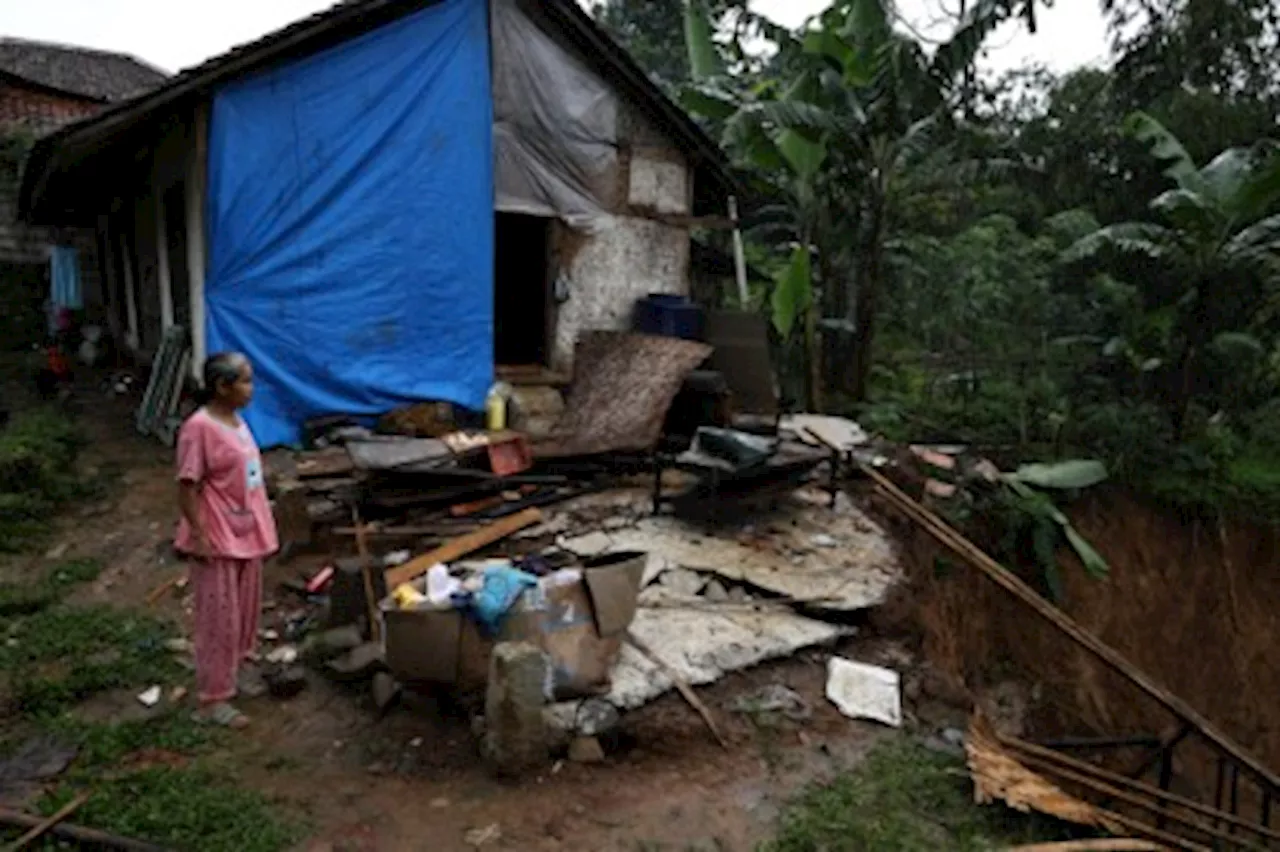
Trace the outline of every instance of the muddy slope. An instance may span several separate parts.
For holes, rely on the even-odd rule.
[[[1064,610],[1272,766],[1280,765],[1280,666],[1277,650],[1280,604],[1276,530],[1255,524],[1187,519],[1144,505],[1127,496],[1110,492],[1082,501],[1071,510],[1075,525],[1112,564],[1112,576],[1103,582],[1089,578],[1070,554],[1061,554],[1066,584]],[[1007,703],[1009,682],[1022,685],[1012,716],[1025,721],[1025,733],[1036,736],[1168,733],[1174,718],[1129,683],[1100,664],[1045,621],[965,564],[936,560],[940,549],[923,533],[896,517],[912,579],[886,617],[895,629],[912,631],[943,686]],[[1181,750],[1176,768],[1189,792],[1212,793],[1214,771],[1204,749]],[[1120,765],[1142,757],[1134,753],[1113,756]]]

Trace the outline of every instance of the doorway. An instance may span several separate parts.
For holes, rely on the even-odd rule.
[[[512,367],[545,367],[549,365],[552,322],[552,275],[550,267],[551,218],[499,212],[496,216],[494,248],[495,254],[494,352],[496,365]]]

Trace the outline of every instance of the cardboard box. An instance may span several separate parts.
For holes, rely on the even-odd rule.
[[[553,673],[552,698],[561,700],[601,693],[609,689],[609,676],[626,631],[634,617],[646,558],[645,553],[625,552],[598,557],[581,566],[578,580],[562,584],[547,580],[525,593],[507,616],[497,637],[486,637],[465,613],[450,607],[424,607],[401,611],[390,598],[383,601],[385,657],[388,667],[400,680],[449,686],[462,693],[483,689],[487,681],[488,661],[493,645],[499,641],[528,641],[545,651],[551,659]]]

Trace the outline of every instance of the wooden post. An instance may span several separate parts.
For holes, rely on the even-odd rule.
[[[202,103],[195,108],[185,184],[185,205],[187,264],[189,272],[191,364],[193,376],[199,380],[207,352],[204,291],[206,271],[206,233],[204,211],[206,179],[208,114],[206,104]]]
[[[130,349],[135,351],[140,347],[138,303],[135,274],[133,266],[133,256],[130,251],[125,232],[119,235],[119,245],[121,265],[124,279],[127,320],[127,335],[126,342]]]
[[[165,214],[164,191],[157,171],[153,173],[152,190],[154,204],[157,282],[160,304],[162,333],[174,325],[174,311]]]

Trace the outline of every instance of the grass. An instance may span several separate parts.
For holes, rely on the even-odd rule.
[[[218,852],[272,852],[287,848],[301,836],[297,825],[279,815],[265,796],[240,786],[230,765],[218,757],[226,732],[193,722],[187,710],[176,707],[151,718],[112,722],[88,721],[77,710],[80,703],[101,693],[118,689],[135,691],[154,683],[170,684],[186,675],[163,643],[175,633],[171,624],[150,615],[108,606],[70,604],[64,599],[76,585],[94,580],[102,568],[95,560],[61,562],[30,582],[0,585],[0,671],[7,680],[10,716],[0,726],[8,740],[5,751],[18,745],[22,734],[41,731],[78,746],[78,758],[37,806],[42,813],[51,813],[82,791],[92,796],[75,814],[76,823],[177,848]]]
[[[762,847],[761,852],[928,852],[943,850],[966,852],[1007,848],[1014,844],[1064,839],[1070,828],[1047,819],[1026,816],[995,806],[978,806],[973,803],[972,786],[961,760],[933,752],[914,740],[895,738],[878,744],[858,768],[839,777],[832,783],[807,789],[785,812],[777,838]]]
[[[0,552],[22,552],[44,540],[51,528],[51,520],[57,510],[71,500],[84,494],[85,488],[74,468],[74,462],[84,443],[84,436],[73,420],[66,414],[54,408],[39,408],[14,414],[11,423],[0,432]]]
[[[68,783],[40,805],[43,813],[52,813],[87,786],[92,788],[92,797],[77,812],[75,821],[126,836],[141,838],[177,849],[197,849],[203,852],[276,852],[301,839],[297,826],[279,818],[265,796],[237,787],[222,766],[198,761],[187,766],[153,766],[130,772],[103,784],[84,786]]]
[[[10,696],[20,713],[29,717],[53,716],[98,693],[114,689],[143,688],[152,683],[162,683],[180,676],[182,672],[162,642],[172,634],[171,626],[155,618],[106,606],[69,606],[59,602],[23,618],[13,620],[5,634],[5,644],[0,650],[0,670],[10,672]]]

